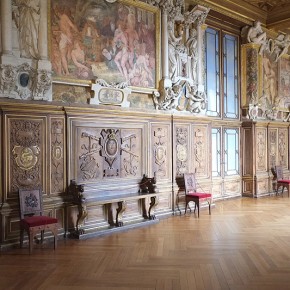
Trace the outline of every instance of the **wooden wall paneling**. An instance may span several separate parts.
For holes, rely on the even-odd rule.
[[[241,196],[241,179],[236,177],[226,177],[224,181],[223,192],[222,194],[223,198],[229,198],[239,196]]]
[[[210,179],[211,175],[211,165],[210,161],[211,151],[211,128],[210,124],[206,123],[204,124],[199,122],[191,123],[192,136],[189,147],[192,151],[190,167],[191,172],[195,172],[197,179]]]
[[[126,179],[141,179],[142,174],[148,174],[146,156],[148,149],[146,136],[147,128],[147,122],[141,122],[118,119],[113,122],[111,118],[107,116],[85,117],[81,118],[68,117],[68,133],[69,131],[68,141],[69,171],[68,180],[74,179],[78,182],[85,184],[100,182],[104,184],[109,178],[114,183],[118,183]],[[114,152],[108,153],[110,142],[116,145]]]
[[[254,177],[256,172],[255,171],[255,148],[254,144],[255,140],[255,124],[252,122],[243,122],[241,130],[241,139],[242,161],[242,195],[252,197],[255,193],[255,179]]]
[[[62,198],[57,197],[52,200],[50,197],[50,190],[49,186],[50,178],[50,151],[49,116],[55,114],[63,114],[59,108],[52,106],[46,106],[40,105],[36,108],[32,108],[31,104],[14,104],[9,102],[1,104],[2,114],[1,122],[3,125],[1,135],[3,139],[1,145],[4,153],[2,161],[2,186],[1,184],[3,206],[0,211],[1,215],[2,234],[1,239],[4,247],[12,242],[18,243],[19,237],[19,213],[18,188],[31,188],[40,187],[44,193],[43,199],[45,212],[52,216],[59,216],[60,233],[64,231],[65,223],[65,212]],[[64,190],[64,182],[62,185],[62,193]],[[65,162],[63,157],[63,163]]]
[[[283,166],[287,171],[288,169],[288,146],[288,138],[289,140],[288,133],[288,128],[286,127],[279,127],[278,130],[278,149],[277,153],[278,157],[278,164]]]
[[[223,184],[222,180],[213,180],[212,189],[213,200],[216,200],[223,199]]]
[[[48,176],[50,176],[48,187],[48,192],[52,195],[62,194],[65,193],[67,184],[66,175],[66,135],[65,118],[63,114],[59,116],[49,116],[49,130],[50,134],[49,135],[48,148],[51,148],[48,151],[48,156],[49,172]]]
[[[44,192],[47,193],[46,178],[46,171],[47,167],[46,158],[47,154],[46,141],[46,132],[47,120],[46,116],[35,115],[15,114],[5,113],[5,133],[7,137],[6,142],[7,153],[5,162],[6,172],[7,174],[5,179],[6,183],[5,191],[7,195],[6,195],[5,199],[14,198],[18,198],[18,188],[30,188],[41,187]]]
[[[182,178],[183,174],[189,172],[191,157],[191,151],[189,145],[189,140],[191,140],[190,120],[184,123],[184,119],[180,119],[174,116],[173,117],[173,138],[172,142],[173,142],[172,148],[173,152],[173,196],[174,204],[173,202],[174,209],[174,213],[177,212],[185,207],[185,197],[183,191],[179,190],[182,183]]]
[[[255,191],[256,189],[255,197],[263,196],[264,195],[268,195],[270,191],[270,183],[268,171],[268,157],[267,150],[268,152],[267,132],[268,134],[267,123],[261,123],[256,124],[255,135],[255,147],[254,147],[256,159],[254,161],[256,175],[255,176]]]
[[[268,167],[267,158],[267,127],[258,127],[257,125],[255,135],[256,160],[255,159],[256,172],[257,174],[267,172]]]
[[[157,121],[156,119],[152,120],[150,124],[151,128],[150,139],[150,153],[148,157],[149,158],[148,162],[150,170],[156,177],[159,191],[158,203],[156,207],[156,211],[159,215],[163,215],[172,214],[172,210],[174,210],[175,202],[173,190],[172,186],[173,178],[175,179],[172,174],[173,174],[172,137],[172,122],[171,118],[165,117]]]
[[[191,138],[190,124],[186,123],[174,122],[173,127],[173,156],[174,172],[173,176],[176,178],[177,177],[183,176],[183,174],[189,172],[189,165],[191,158],[190,156],[191,152],[189,145],[189,141]]]
[[[151,156],[150,160],[152,160],[151,164],[152,172],[156,174],[156,178],[159,180],[171,180],[172,176],[172,155],[171,146],[172,142],[171,133],[171,120],[170,123],[166,122],[151,122],[151,142],[150,146],[151,150]]]
[[[268,164],[269,168],[271,168],[277,165],[278,159],[278,128],[274,128],[269,126],[268,131],[268,158],[269,162]]]

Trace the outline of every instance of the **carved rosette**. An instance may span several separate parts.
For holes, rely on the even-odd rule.
[[[178,127],[176,129],[176,156],[177,158],[176,163],[177,161],[176,168],[176,173],[178,177],[188,171],[188,128]]]
[[[10,158],[11,168],[10,167],[11,174],[11,191],[14,192],[20,188],[24,188],[41,187],[41,169],[42,160],[40,156],[42,146],[41,141],[41,126],[40,122],[28,120],[11,120],[10,143]]]
[[[51,128],[51,192],[53,193],[64,192],[64,169],[65,171],[64,164],[64,119],[56,119],[52,121]]]

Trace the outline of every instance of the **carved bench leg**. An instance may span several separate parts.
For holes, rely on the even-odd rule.
[[[153,196],[150,198],[151,200],[148,212],[149,218],[151,220],[155,220],[156,218],[156,216],[154,214],[154,209],[158,204],[159,201],[157,196]]]
[[[118,208],[116,209],[117,213],[116,214],[116,226],[119,227],[123,226],[123,213],[126,209],[127,206],[126,201],[121,201],[119,202],[118,203]]]
[[[79,203],[78,208],[79,212],[77,217],[76,228],[76,232],[79,236],[80,235],[84,234],[84,229],[81,228],[81,227],[83,224],[85,219],[88,215],[87,208],[86,209],[86,204],[84,202],[80,204]]]

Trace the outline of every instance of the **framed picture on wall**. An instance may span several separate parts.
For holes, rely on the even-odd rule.
[[[160,13],[158,8],[138,1],[119,0],[115,1],[109,0],[50,0],[50,32],[50,52],[54,82],[91,84],[96,78],[104,80],[109,83],[120,83],[125,82],[134,89],[139,90],[157,88],[160,66],[159,62],[160,38]]]

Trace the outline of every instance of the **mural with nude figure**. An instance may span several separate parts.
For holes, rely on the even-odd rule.
[[[130,86],[146,88],[154,88],[156,84],[156,13],[153,7],[141,2],[133,6],[124,0],[115,2],[103,0],[94,1],[66,0],[53,0],[51,4],[51,25],[50,29],[51,55],[54,79],[66,81],[83,81],[88,83],[97,78],[102,79],[109,83],[118,83],[125,82]]]

